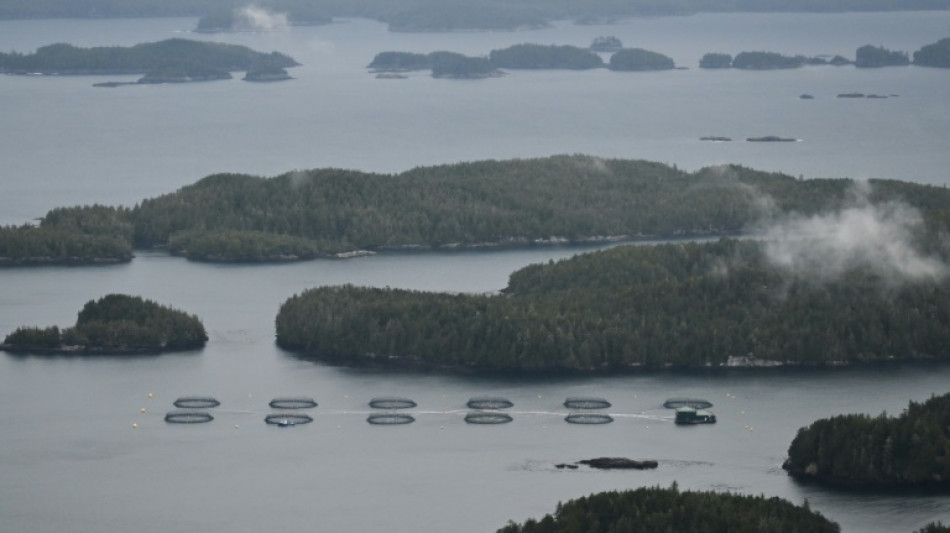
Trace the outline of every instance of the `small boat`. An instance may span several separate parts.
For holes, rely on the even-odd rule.
[[[716,423],[716,419],[715,415],[707,411],[697,409],[690,407],[682,407],[677,409],[676,408],[675,423],[681,425],[706,424]]]

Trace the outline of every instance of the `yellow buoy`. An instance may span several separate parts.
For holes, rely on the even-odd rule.
[[[150,392],[149,392],[147,396],[148,396],[149,399],[153,398],[154,394]]]
[[[144,414],[145,412],[146,414],[146,410],[144,407],[140,409],[140,412]]]
[[[133,423],[132,425],[133,429],[137,429],[138,428],[138,424],[137,423]]]

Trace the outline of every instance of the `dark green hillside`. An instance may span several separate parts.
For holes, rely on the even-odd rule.
[[[913,53],[914,65],[944,68],[950,68],[950,38],[945,38],[935,43],[923,46],[920,50]]]
[[[489,61],[498,68],[521,69],[565,69],[579,70],[603,67],[603,62],[597,54],[587,49],[571,46],[542,45],[525,43],[498,50],[493,50],[489,55]]]
[[[918,486],[945,490],[950,489],[950,394],[933,397],[923,403],[912,402],[900,416],[890,417],[883,413],[875,418],[865,415],[843,415],[817,421],[807,428],[801,428],[788,449],[789,457],[783,466],[791,475],[804,479],[812,479],[825,483],[862,488],[885,488]]]
[[[856,55],[855,66],[862,68],[872,68],[888,66],[907,66],[910,62],[907,53],[899,51],[892,51],[879,46],[865,45],[860,47],[856,51]]]
[[[675,68],[673,59],[660,53],[640,48],[628,48],[619,50],[612,55],[608,64],[608,68],[615,71],[644,71],[667,70]]]
[[[45,328],[21,327],[7,336],[0,348],[9,352],[25,352],[76,355],[101,354],[134,354],[189,350],[202,347],[208,339],[201,321],[196,317],[138,297],[116,294],[111,294],[96,300],[87,302],[79,313],[75,326],[61,330],[55,326]]]
[[[538,520],[530,519],[522,524],[509,523],[497,533],[589,533],[723,532],[736,533],[831,533],[840,531],[839,526],[805,506],[798,506],[776,497],[752,496],[713,492],[679,491],[675,485],[668,489],[656,487],[624,491],[603,492],[557,504],[557,511]]]
[[[824,365],[876,360],[950,357],[950,281],[908,281],[897,286],[881,272],[860,268],[849,269],[839,278],[819,281],[773,266],[759,242],[726,240],[715,243],[619,247],[550,264],[529,266],[512,274],[505,296],[446,295],[397,290],[349,287],[328,287],[307,291],[284,302],[277,318],[277,342],[286,349],[357,364],[370,359],[425,366],[494,369],[590,371],[641,368],[728,366],[758,363]]]
[[[193,259],[219,261],[283,261],[365,250],[382,251],[399,249],[512,247],[664,237],[734,235],[792,212],[807,215],[835,210],[848,203],[855,181],[846,179],[799,180],[787,175],[757,171],[739,166],[720,166],[689,173],[659,163],[605,159],[576,155],[524,160],[484,161],[418,168],[394,175],[332,169],[297,171],[272,178],[235,174],[212,175],[173,193],[145,200],[133,209],[92,206],[52,210],[38,227],[0,228],[0,264],[105,262],[130,259],[132,248],[162,247]],[[938,233],[950,227],[950,191],[937,187],[894,181],[873,180],[868,202],[900,201],[920,211],[929,231],[929,238],[920,237],[922,247],[939,243]]]
[[[132,242],[133,228],[127,210],[96,205],[76,208],[59,208],[51,210],[38,226],[0,227],[0,265],[85,264],[126,262],[132,259]]]

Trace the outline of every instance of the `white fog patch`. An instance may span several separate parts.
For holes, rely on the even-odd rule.
[[[272,12],[264,8],[253,5],[248,5],[237,10],[235,14],[234,29],[241,31],[274,31],[286,29],[288,26],[288,19],[286,14]]]
[[[921,280],[935,280],[947,276],[947,265],[937,258],[927,256],[913,246],[913,234],[922,224],[921,216],[916,210],[906,204],[895,202],[872,204],[867,200],[867,185],[856,187],[852,192],[851,205],[833,213],[810,216],[792,216],[772,221],[763,231],[765,255],[770,263],[796,276],[819,280],[830,280],[840,276],[850,269],[859,268],[869,269],[893,283]]]

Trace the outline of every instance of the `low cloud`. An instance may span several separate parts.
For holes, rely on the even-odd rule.
[[[249,5],[238,9],[235,13],[234,29],[240,31],[274,31],[286,29],[288,26],[288,18],[286,14],[272,12],[264,8],[253,5]]]
[[[765,253],[769,262],[792,275],[818,280],[832,280],[855,268],[868,269],[893,283],[922,280],[935,280],[945,277],[948,272],[947,265],[938,258],[928,256],[915,247],[914,233],[922,226],[922,218],[918,211],[903,203],[895,202],[872,204],[868,201],[869,185],[859,185],[852,191],[850,204],[836,212],[810,216],[791,216],[773,220],[762,232]]]

